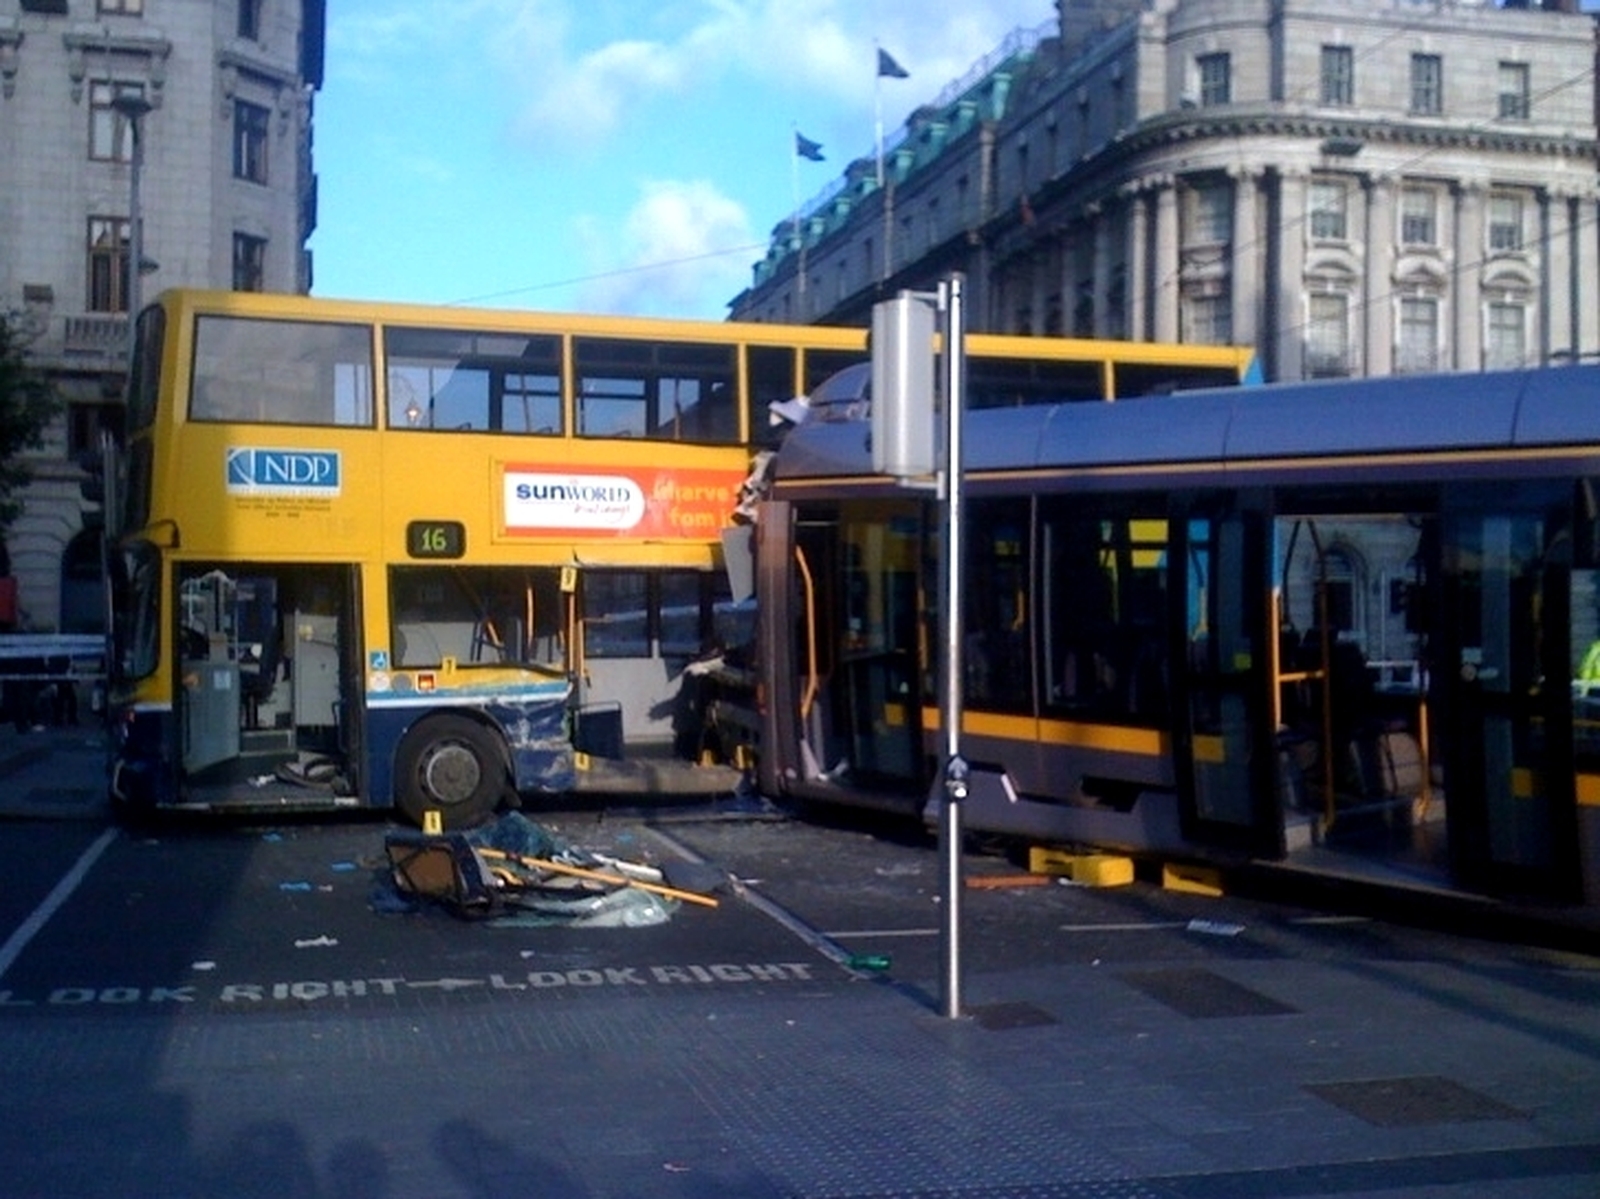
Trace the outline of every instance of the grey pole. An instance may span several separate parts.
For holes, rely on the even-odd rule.
[[[968,766],[960,754],[963,688],[961,631],[962,561],[962,433],[965,381],[963,276],[957,272],[940,286],[941,297],[946,431],[943,469],[945,522],[945,628],[942,717],[945,734],[946,761],[939,833],[943,873],[943,965],[942,1016],[953,1019],[962,1017],[961,984],[962,821],[960,808],[968,789]]]

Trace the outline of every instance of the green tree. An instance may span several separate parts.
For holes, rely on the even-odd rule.
[[[20,514],[24,505],[17,493],[32,480],[32,471],[23,457],[24,451],[42,448],[46,429],[60,410],[60,402],[51,383],[26,362],[23,343],[15,331],[14,320],[0,312],[0,538]]]

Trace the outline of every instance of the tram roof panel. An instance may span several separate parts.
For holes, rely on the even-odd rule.
[[[982,436],[968,436],[965,445],[968,468],[1092,466],[1222,460],[1236,394],[1229,390],[1183,392],[1180,396],[1066,404],[1043,409],[1018,409],[986,414]]]
[[[1593,444],[1600,441],[1600,365],[1572,365],[1529,371],[1525,390],[1517,415],[1515,439],[1517,445]]]
[[[1404,453],[1600,443],[1600,366],[1567,366],[1513,371],[1396,376],[1187,391],[1172,396],[985,410],[969,414],[963,448],[967,471],[1211,463],[1220,465],[1273,459],[1346,458]],[[869,427],[858,406],[846,420],[808,421],[786,438],[779,465],[782,478],[870,474]]]
[[[1397,376],[1302,383],[1237,392],[1234,419],[1228,436],[1227,457],[1231,460],[1295,457],[1355,456],[1413,450],[1446,451],[1512,445],[1518,402],[1527,383],[1528,371],[1465,374]]]

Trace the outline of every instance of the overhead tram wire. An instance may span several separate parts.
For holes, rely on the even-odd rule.
[[[765,241],[729,247],[674,259],[669,259],[538,284],[444,302],[441,306],[450,307],[472,306],[519,295],[588,283],[643,274],[654,271],[726,257],[730,255],[756,252],[766,248]]]

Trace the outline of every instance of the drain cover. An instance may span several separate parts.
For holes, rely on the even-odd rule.
[[[968,1013],[980,1027],[988,1030],[999,1031],[1011,1029],[1055,1024],[1059,1022],[1055,1017],[1033,1004],[1024,1002],[1002,1002],[969,1008]]]
[[[1433,1075],[1385,1079],[1309,1084],[1304,1089],[1374,1126],[1393,1127],[1495,1120],[1526,1119],[1525,1113],[1443,1077]]]

